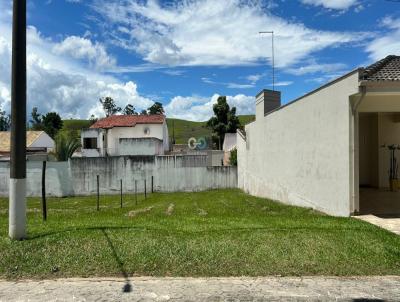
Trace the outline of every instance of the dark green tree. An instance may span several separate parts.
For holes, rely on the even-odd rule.
[[[0,109],[0,131],[8,131],[11,125],[11,120],[10,115],[5,112],[7,111],[2,111],[1,107]]]
[[[218,148],[220,149],[223,143],[225,133],[235,133],[238,128],[240,128],[240,122],[236,114],[236,107],[230,108],[228,102],[227,104],[226,96],[219,96],[217,102],[217,103],[213,105],[214,116],[207,122],[207,126],[212,130],[213,134],[216,139],[218,143]]]
[[[63,122],[59,114],[55,112],[50,112],[45,115],[42,116],[42,119],[43,129],[48,135],[54,139],[59,130],[63,127]]]
[[[90,123],[90,126],[97,122],[97,120],[98,120],[94,114],[92,114],[89,119]]]
[[[164,109],[162,103],[158,102],[155,102],[153,105],[148,108],[148,111],[150,115],[164,114]]]
[[[107,117],[115,114],[122,111],[122,109],[116,105],[115,101],[110,97],[103,97],[105,98],[100,98],[99,101],[101,103],[106,116]]]
[[[141,115],[147,115],[148,114],[147,110],[143,109],[140,114]]]
[[[30,123],[31,125],[31,129],[36,131],[43,130],[44,130],[43,124],[42,121],[42,115],[38,112],[38,108],[37,107],[33,107],[32,109]]]
[[[128,104],[127,104],[123,111],[123,114],[126,115],[137,115],[137,112],[136,112],[134,107],[132,106],[134,105]]]

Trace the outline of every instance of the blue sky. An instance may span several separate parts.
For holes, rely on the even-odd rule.
[[[111,95],[121,107],[131,102],[139,111],[157,101],[163,102],[168,116],[196,120],[207,120],[212,113],[212,105],[219,95],[226,95],[230,104],[237,107],[240,115],[254,113],[254,97],[262,88],[271,88],[271,36],[259,35],[259,31],[275,31],[276,88],[282,91],[284,104],[357,67],[367,65],[390,54],[400,54],[400,1],[365,0],[187,0],[183,1],[123,0],[28,0],[28,107],[38,106],[40,112],[57,111],[65,118],[86,118],[92,114],[100,117],[102,113],[98,98]],[[0,5],[0,106],[8,110],[10,103],[11,0],[1,0]]]

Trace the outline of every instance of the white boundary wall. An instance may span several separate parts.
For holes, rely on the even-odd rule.
[[[154,190],[159,192],[194,191],[223,188],[237,188],[237,167],[206,167],[207,156],[188,156],[129,156],[98,158],[79,158],[73,159],[68,162],[48,162],[46,172],[46,192],[48,196],[67,196],[96,194],[97,187],[96,176],[100,176],[100,188],[101,194],[118,194],[120,189],[120,179],[123,179],[123,192],[133,193],[136,179],[139,193],[144,191],[144,180],[146,179],[148,193],[151,189],[151,177],[154,176]],[[41,186],[42,162],[27,162],[27,196],[41,196]],[[7,197],[9,192],[9,162],[0,162],[0,196]]]
[[[352,195],[352,186],[353,176],[351,172],[352,162],[351,156],[352,140],[350,95],[358,93],[358,72],[355,72],[297,101],[264,116],[262,103],[256,104],[256,121],[246,126],[246,141],[238,133],[238,187],[255,196],[265,197],[291,204],[313,208],[336,216],[349,216],[351,211],[350,202]]]

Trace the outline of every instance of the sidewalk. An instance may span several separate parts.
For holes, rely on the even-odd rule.
[[[385,229],[398,235],[400,235],[400,218],[383,217],[379,217],[374,215],[360,215],[358,216],[353,216],[353,217],[370,223]]]
[[[288,277],[238,278],[152,278],[148,277],[132,278],[128,281],[124,279],[103,278],[97,279],[68,279],[33,281],[20,281],[16,282],[0,281],[0,302],[11,301],[400,301],[400,277],[387,276],[385,277]]]

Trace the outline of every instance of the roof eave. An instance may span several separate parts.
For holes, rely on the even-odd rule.
[[[359,83],[360,88],[362,86],[372,88],[400,88],[400,81],[394,80],[377,81],[365,80],[361,80]]]

